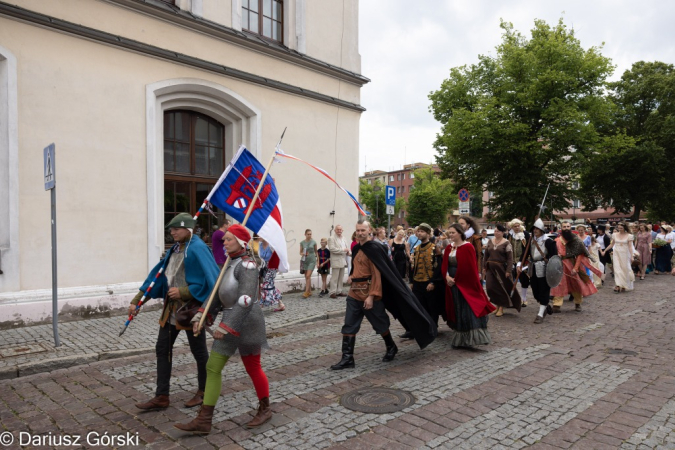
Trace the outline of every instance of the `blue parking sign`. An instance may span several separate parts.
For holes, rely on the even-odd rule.
[[[396,196],[396,188],[395,186],[387,185],[386,188],[386,205],[395,206]]]

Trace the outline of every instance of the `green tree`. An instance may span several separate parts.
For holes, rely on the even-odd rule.
[[[440,224],[445,224],[451,208],[456,207],[458,200],[450,180],[439,178],[432,169],[420,169],[415,171],[415,179],[412,191],[410,193],[407,202],[407,222],[412,225],[418,225],[424,222],[434,227]]]
[[[375,180],[373,184],[369,184],[366,180],[360,180],[359,191],[359,201],[366,207],[367,211],[371,213],[369,219],[372,225],[378,227],[387,225],[386,205],[385,196],[385,186],[380,180]],[[401,198],[397,198],[395,208],[395,215],[402,209],[405,209],[405,201]]]
[[[480,55],[478,64],[453,68],[439,90],[430,93],[430,110],[443,127],[434,144],[443,176],[454,180],[456,185],[466,187],[473,192],[490,191],[493,195],[487,202],[497,220],[525,216],[527,223],[532,223],[549,182],[550,188],[546,203],[557,209],[566,209],[572,197],[570,189],[589,153],[594,150],[601,150],[604,144],[599,131],[610,119],[611,103],[602,95],[606,80],[613,70],[610,60],[600,54],[600,48],[584,49],[574,34],[560,19],[555,27],[537,19],[529,40],[514,29],[511,23],[501,22],[502,40],[494,56]]]
[[[673,65],[660,62],[640,62],[634,63],[630,70],[625,71],[620,80],[609,84],[611,90],[610,97],[615,104],[613,128],[627,134],[623,138],[609,137],[606,152],[594,152],[582,173],[580,196],[587,210],[611,206],[621,213],[633,213],[632,219],[637,220],[641,211],[648,209],[651,216],[662,217],[666,220],[675,220],[675,186],[672,182],[672,163],[675,153],[675,70]],[[619,133],[611,129],[609,133]]]

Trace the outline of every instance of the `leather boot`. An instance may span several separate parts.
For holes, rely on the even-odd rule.
[[[203,403],[204,391],[200,390],[198,390],[193,397],[184,404],[185,408],[190,408],[201,405]]]
[[[269,398],[265,397],[259,401],[259,406],[256,414],[254,418],[249,422],[246,425],[247,428],[253,428],[258,427],[270,420],[272,416],[272,412],[270,406]]]
[[[343,336],[342,345],[342,359],[336,364],[331,367],[332,370],[341,370],[347,368],[354,368],[355,366],[353,355],[355,343],[355,336]]]
[[[389,362],[393,360],[398,351],[398,349],[390,333],[386,333],[388,334],[382,336],[386,345],[386,353],[382,359],[383,362]]]
[[[193,433],[194,434],[209,434],[212,427],[213,414],[215,406],[202,405],[196,418],[186,424],[177,423],[173,426],[180,430]]]
[[[159,395],[144,403],[139,403],[135,405],[138,409],[149,411],[160,410],[168,408],[170,404],[169,395]]]

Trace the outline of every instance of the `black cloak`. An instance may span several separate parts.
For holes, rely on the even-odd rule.
[[[356,244],[352,251],[352,259],[359,251],[363,251],[380,272],[382,280],[382,300],[386,309],[397,320],[401,323],[406,330],[412,332],[416,341],[421,349],[432,343],[437,335],[437,326],[415,296],[410,288],[401,277],[393,263],[388,257],[384,247],[379,243],[372,241],[368,241],[363,244]]]

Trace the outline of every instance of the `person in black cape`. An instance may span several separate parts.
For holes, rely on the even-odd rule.
[[[355,367],[353,353],[356,333],[364,316],[369,320],[379,334],[386,325],[387,330],[381,333],[387,344],[387,353],[382,360],[386,362],[393,360],[397,347],[391,341],[391,335],[388,331],[389,320],[381,305],[388,311],[408,330],[412,331],[421,350],[434,341],[437,334],[437,329],[431,318],[416,298],[408,286],[400,276],[393,263],[388,257],[384,247],[377,242],[365,240],[355,246],[353,250],[353,262],[350,277],[352,283],[345,316],[345,324],[342,329],[343,336],[342,359],[330,368],[334,370],[338,370]],[[358,286],[365,280],[353,278],[354,270],[360,251],[365,255],[379,273],[379,279],[371,282],[379,284],[374,290],[381,291],[381,300],[371,301],[369,305],[365,302],[360,310],[349,302],[350,296],[364,296],[358,294]],[[367,221],[360,221],[357,225],[357,232],[366,230],[371,227]],[[352,292],[355,288],[355,283],[357,291]],[[383,312],[385,317],[380,317]],[[369,290],[372,296],[373,290]]]

